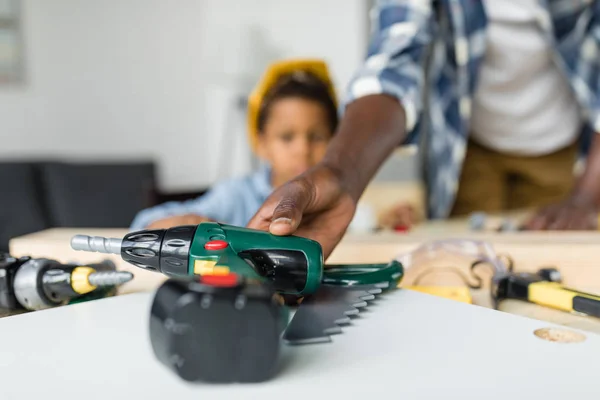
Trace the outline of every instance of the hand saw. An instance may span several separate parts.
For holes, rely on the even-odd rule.
[[[330,335],[342,333],[342,326],[350,324],[352,316],[358,314],[361,308],[368,306],[368,302],[373,300],[385,290],[396,288],[404,275],[402,264],[395,260],[386,265],[378,264],[362,265],[358,268],[353,266],[332,265],[324,271],[323,283],[315,293],[304,298],[285,330],[283,336],[284,343],[295,345],[332,342]]]

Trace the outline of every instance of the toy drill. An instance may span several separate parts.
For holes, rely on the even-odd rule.
[[[84,266],[62,264],[54,260],[46,259],[34,259],[29,257],[15,258],[5,254],[0,254],[0,308],[11,310],[39,310],[63,305],[81,298],[86,295],[91,295],[105,289],[110,289],[127,282],[134,278],[130,272],[116,271],[113,263],[108,260],[101,263]]]
[[[205,222],[195,226],[183,226],[158,230],[148,230],[129,233],[122,239],[116,239],[78,235],[72,238],[71,247],[76,250],[118,254],[126,261],[141,268],[160,272],[170,277],[237,274],[247,278],[270,281],[279,293],[303,296],[315,292],[322,281],[331,284],[350,285],[387,282],[391,284],[398,280],[402,273],[398,267],[385,264],[351,265],[344,269],[336,268],[324,268],[322,248],[318,242],[297,236],[277,236],[266,232],[245,228],[210,222]]]
[[[318,242],[295,236],[276,236],[266,232],[205,221],[198,226],[183,226],[162,230],[148,230],[129,233],[122,240],[78,235],[71,240],[72,249],[117,254],[133,265],[162,273],[172,278],[159,288],[154,299],[151,313],[150,338],[156,357],[184,379],[214,382],[256,382],[270,378],[276,370],[281,338],[288,344],[301,344],[327,342],[330,334],[342,332],[338,324],[348,323],[350,317],[386,288],[396,288],[403,275],[402,265],[396,261],[386,264],[324,265],[322,249]],[[290,294],[303,297],[302,303],[289,323],[282,296]]]

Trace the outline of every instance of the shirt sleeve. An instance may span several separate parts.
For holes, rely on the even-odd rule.
[[[591,123],[592,127],[596,133],[600,134],[600,73],[597,72],[600,70],[599,60],[600,54],[600,3],[596,3],[594,6],[593,15],[593,22],[589,31],[581,47],[581,54],[584,62],[596,70],[595,82],[592,82],[592,95],[593,99],[591,107]]]
[[[182,202],[169,202],[143,210],[137,214],[130,226],[130,230],[139,230],[144,229],[149,225],[155,221],[174,216],[178,216],[188,214],[194,214],[218,221],[223,222],[228,222],[231,218],[231,214],[240,190],[240,186],[234,181],[225,181],[217,185],[205,194],[195,199]]]
[[[349,85],[345,96],[344,107],[355,100],[368,95],[385,94],[395,97],[402,103],[406,114],[407,131],[412,131],[417,123],[417,118],[422,108],[422,90],[424,78],[424,57],[431,39],[432,0],[377,0],[371,12],[372,29],[370,43],[366,60],[355,74]]]

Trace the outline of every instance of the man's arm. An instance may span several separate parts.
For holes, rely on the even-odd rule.
[[[593,99],[591,105],[592,127],[596,133],[592,139],[591,146],[588,154],[584,171],[578,180],[574,191],[575,195],[593,203],[596,207],[600,207],[600,79],[598,76],[594,83],[590,94]],[[600,55],[600,4],[596,3],[592,11],[594,23],[591,24],[589,32],[582,46],[582,61],[590,63],[596,68],[598,68],[598,58]]]
[[[373,35],[367,59],[349,86],[345,104],[345,114],[322,162],[298,177],[280,187],[267,199],[248,224],[250,228],[265,230],[277,235],[297,234],[318,241],[322,246],[325,259],[341,239],[351,221],[358,201],[365,188],[383,162],[416,124],[416,115],[420,113],[424,73],[423,62],[430,39],[431,7],[432,0],[379,0],[376,6]]]
[[[396,99],[387,95],[370,95],[354,101],[347,109],[338,131],[328,148],[322,163],[333,171],[338,177],[350,194],[353,200],[357,202],[371,179],[386,159],[402,141],[406,135],[406,120],[404,108]]]
[[[324,163],[341,177],[356,202],[381,165],[414,127],[422,106],[421,102],[424,77],[424,57],[431,39],[432,0],[382,0],[375,3],[376,12],[372,21],[373,31],[367,59],[348,86],[345,104],[345,115],[324,159]]]

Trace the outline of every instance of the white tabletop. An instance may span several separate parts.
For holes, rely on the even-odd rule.
[[[148,340],[148,324],[151,295],[138,293],[0,319],[0,398],[4,400],[41,398],[46,399],[226,399],[320,399],[375,398],[370,396],[405,399],[475,399],[498,400],[536,398],[547,400],[569,398],[585,394],[586,398],[600,398],[598,359],[600,355],[600,336],[585,332],[585,342],[565,344],[545,341],[535,336],[532,331],[549,325],[542,322],[405,290],[399,290],[382,297],[330,343],[286,348],[284,368],[279,376],[266,383],[250,385],[210,385],[185,383],[155,360]]]

